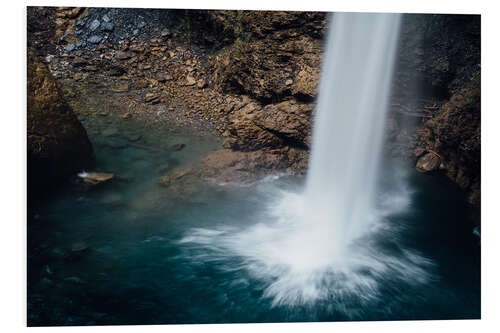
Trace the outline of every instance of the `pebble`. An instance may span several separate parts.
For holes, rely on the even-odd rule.
[[[74,50],[75,49],[75,45],[71,43],[69,44],[67,44],[65,48],[66,51],[70,52]]]
[[[88,40],[88,42],[95,44],[101,43],[100,42],[102,39],[102,37],[95,35],[91,36]]]
[[[110,22],[106,22],[102,24],[102,29],[105,31],[113,31],[114,27],[114,24]]]
[[[89,27],[89,28],[91,31],[95,31],[100,25],[100,22],[96,19],[93,21],[92,21]]]
[[[110,22],[110,19],[107,15],[106,13],[102,18],[103,21],[107,23],[108,22]]]

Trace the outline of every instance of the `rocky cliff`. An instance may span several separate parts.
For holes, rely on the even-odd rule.
[[[59,8],[49,12],[31,7],[33,17],[54,16],[53,24],[38,24],[28,39],[38,41],[38,47],[48,57],[53,74],[66,84],[67,95],[73,101],[88,88],[90,82],[97,82],[104,87],[126,94],[128,102],[121,101],[131,114],[144,117],[161,114],[166,118],[178,121],[195,121],[205,128],[212,128],[224,138],[224,149],[206,159],[205,172],[222,181],[244,181],[276,171],[304,172],[307,168],[312,123],[328,16],[319,12],[164,10],[143,10],[104,8],[85,9]],[[398,52],[391,108],[387,125],[387,150],[390,157],[406,160],[424,171],[443,172],[465,189],[474,193],[473,200],[479,204],[480,164],[480,17],[476,15],[442,15],[412,14],[404,16]]]

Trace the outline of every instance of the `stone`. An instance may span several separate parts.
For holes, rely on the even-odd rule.
[[[82,178],[86,183],[92,184],[96,184],[108,181],[114,177],[114,174],[110,173],[97,173],[95,172],[91,173],[83,172],[78,174],[78,177]]]
[[[139,141],[142,137],[143,136],[139,133],[129,133],[131,134],[126,134],[126,138],[131,142],[135,142]]]
[[[157,103],[160,101],[161,96],[154,93],[147,93],[145,96],[145,102],[148,103],[156,104]]]
[[[196,79],[190,75],[187,75],[186,78],[186,80],[184,84],[186,86],[191,86],[196,84]]]
[[[126,60],[132,58],[133,55],[131,53],[124,51],[118,51],[115,57],[120,60]]]
[[[107,14],[105,14],[102,18],[103,21],[107,23],[111,21],[111,20]]]
[[[171,80],[172,80],[172,78],[169,74],[165,73],[158,73],[156,77],[156,80],[161,83]]]
[[[100,24],[99,20],[96,19],[92,21],[89,26],[90,31],[95,31],[98,27],[99,29]]]
[[[122,115],[121,116],[122,119],[126,120],[132,118],[132,114],[128,112]]]
[[[423,172],[428,172],[436,170],[440,167],[441,161],[441,159],[437,154],[429,152],[418,159],[416,166],[417,170]]]
[[[88,42],[92,43],[93,44],[99,44],[101,42],[102,38],[102,37],[96,35],[92,35],[94,36],[89,37]]]
[[[166,28],[162,30],[160,34],[161,34],[161,37],[165,37],[170,36],[171,33],[170,33],[169,29]]]
[[[74,242],[71,246],[71,252],[76,253],[81,253],[86,251],[89,250],[89,246],[86,242],[82,241],[76,241],[78,242]]]
[[[114,24],[110,22],[106,22],[102,24],[102,30],[105,31],[113,31],[114,29]]]
[[[88,61],[80,57],[75,57],[72,61],[73,66],[78,67],[82,67],[88,64]]]
[[[117,135],[119,132],[117,128],[113,127],[109,127],[102,131],[102,135],[107,137]]]
[[[117,84],[110,89],[114,92],[125,92],[129,91],[129,85],[127,84]]]
[[[28,182],[28,196],[45,195],[50,189],[55,188],[58,184],[67,180],[73,175],[87,166],[93,159],[93,150],[85,129],[79,121],[69,104],[64,100],[63,95],[46,65],[29,53],[27,65],[27,160]]]
[[[66,51],[70,52],[74,50],[75,49],[75,45],[71,43],[69,44],[67,44],[65,48]]]
[[[185,149],[186,144],[182,143],[178,143],[171,145],[169,149],[172,151],[179,151],[183,149],[184,147]]]

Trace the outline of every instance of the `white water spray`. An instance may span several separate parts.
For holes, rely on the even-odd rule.
[[[330,238],[330,252],[340,254],[352,240],[360,236],[369,229],[370,215],[373,211],[373,198],[382,146],[392,73],[399,29],[400,14],[378,14],[340,13],[334,15],[323,63],[317,114],[314,124],[312,151],[306,189],[306,208],[305,217],[308,225],[314,225],[318,235]]]
[[[264,295],[271,298],[274,305],[287,304],[303,304],[315,301],[336,298],[340,300],[354,296],[364,302],[378,299],[378,282],[385,279],[404,280],[408,283],[422,283],[430,277],[423,267],[432,264],[426,259],[403,248],[396,257],[380,253],[373,236],[368,237],[377,223],[383,221],[385,215],[406,207],[408,193],[398,193],[400,200],[394,201],[385,194],[380,197],[390,203],[399,202],[391,207],[376,208],[374,202],[379,165],[384,133],[384,127],[400,21],[400,14],[337,13],[333,17],[322,68],[317,115],[314,124],[312,151],[306,186],[304,193],[273,193],[280,198],[268,208],[265,215],[256,217],[260,222],[244,230],[221,226],[218,230],[196,229],[179,242],[197,251],[190,259],[220,263],[222,269],[230,271],[244,269],[256,278],[267,283]],[[384,237],[397,238],[395,231],[389,229]],[[240,263],[234,267],[234,257]]]

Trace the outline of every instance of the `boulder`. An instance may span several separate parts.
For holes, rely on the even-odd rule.
[[[428,172],[433,171],[438,169],[441,163],[441,159],[437,154],[429,152],[423,156],[418,159],[416,166],[417,170],[423,172]]]
[[[50,72],[46,66],[34,56],[29,55],[27,69],[27,142],[28,184],[29,194],[37,196],[41,190],[45,191],[57,185],[87,166],[93,158],[93,150],[85,129],[78,120],[71,108],[64,99],[62,94]]]

